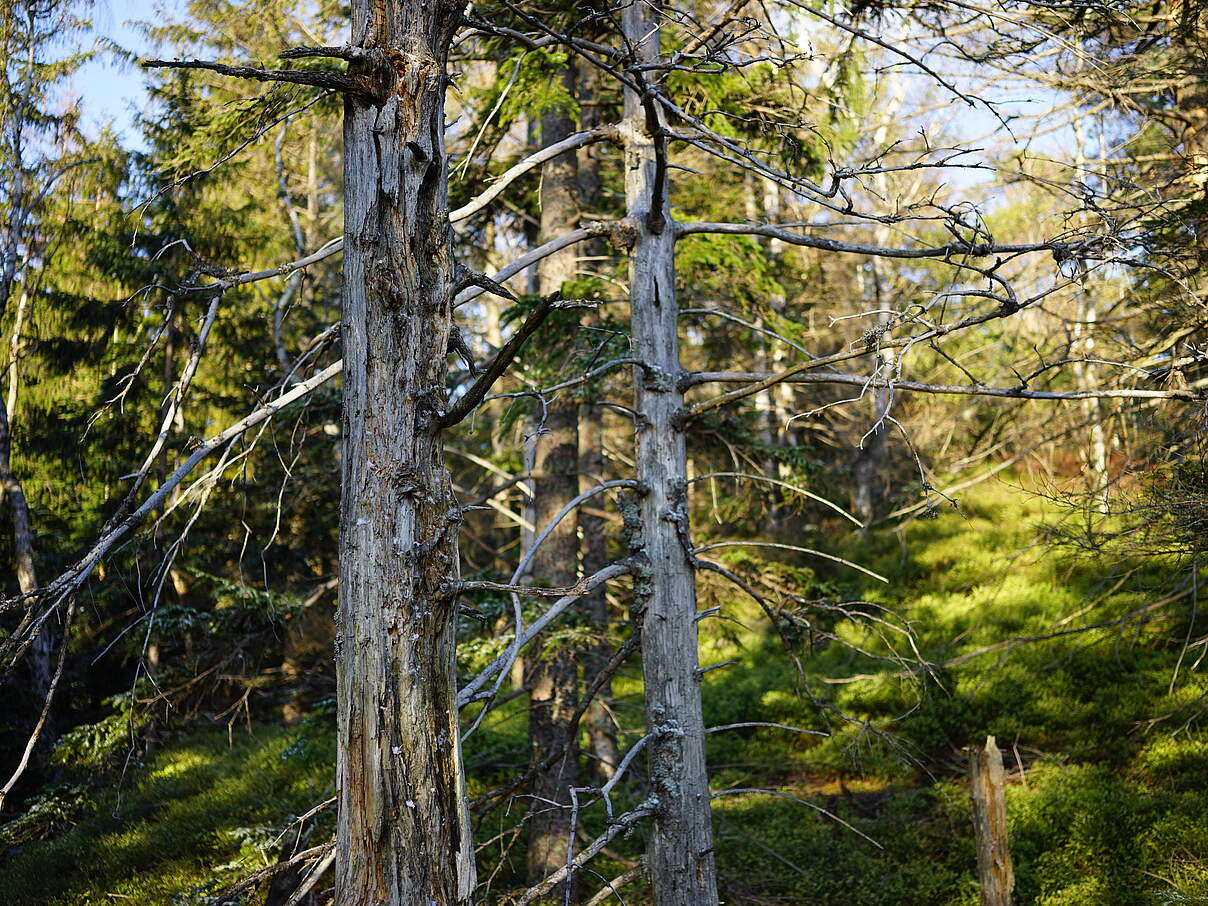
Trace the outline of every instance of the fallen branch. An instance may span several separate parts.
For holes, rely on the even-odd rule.
[[[631,867],[611,881],[605,881],[605,887],[584,904],[584,906],[599,906],[610,897],[616,895],[620,902],[625,903],[619,896],[619,890],[644,877],[644,866],[639,863]],[[616,854],[612,854],[605,848],[601,850],[608,858],[625,863]]]
[[[882,851],[884,847],[875,840],[852,825],[825,808],[802,798],[786,793],[774,790],[758,788],[735,788],[720,791],[711,795],[710,799],[717,799],[724,795],[741,794],[753,794],[766,795],[790,800],[806,806],[816,811],[850,830]]]
[[[233,906],[237,902],[234,898],[261,881],[304,861],[319,857],[328,852],[334,853],[335,847],[335,842],[331,841],[302,851],[290,858],[258,871],[247,877],[221,895],[213,902],[213,906]]]

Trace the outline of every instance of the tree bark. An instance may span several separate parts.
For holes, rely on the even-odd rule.
[[[3,234],[5,242],[0,252],[0,319],[4,314],[17,282],[19,269],[27,267],[31,252],[30,223],[33,214],[27,191],[26,133],[30,122],[38,49],[45,38],[45,32],[39,32],[37,18],[32,7],[24,11],[27,20],[10,35],[4,51],[16,51],[24,40],[25,59],[19,85],[6,85],[12,122],[5,127],[3,155],[8,174],[7,196],[9,208]],[[11,431],[9,407],[16,401],[17,364],[20,324],[23,312],[19,309],[10,346],[13,357],[9,365],[8,405],[0,399],[0,503],[7,501],[11,512],[16,574],[21,594],[37,588],[32,529],[28,504],[21,481],[11,466]],[[51,663],[52,645],[49,624],[41,632],[31,647],[27,664],[32,690],[40,703],[46,700],[52,685]],[[38,760],[48,751],[47,742],[51,735],[47,727],[37,752]],[[18,39],[21,27],[28,30]]]
[[[872,415],[872,423],[857,452],[853,472],[852,513],[863,522],[862,534],[867,534],[873,521],[881,514],[885,497],[887,457],[888,416],[891,398],[889,388],[879,387],[870,391]],[[881,374],[892,368],[893,350],[885,350],[875,359],[875,367]],[[885,315],[878,319],[879,324],[886,322]]]
[[[456,540],[460,516],[444,464],[440,422],[445,404],[446,350],[452,315],[453,265],[447,195],[447,166],[443,134],[447,52],[462,11],[460,3],[354,0],[351,36],[370,54],[350,66],[350,75],[373,86],[374,96],[348,94],[345,101],[344,403],[338,648],[338,803],[336,901],[343,906],[442,906],[470,901],[475,885],[474,857],[460,748],[455,679],[455,603],[447,584],[458,575]]]
[[[540,641],[526,664],[526,684],[530,690],[529,724],[530,764],[536,769],[529,791],[532,797],[526,858],[529,883],[538,883],[564,864],[572,830],[570,823],[570,787],[578,785],[578,750],[566,745],[568,727],[577,707],[577,663],[573,650],[562,648],[547,652]],[[533,525],[540,531],[578,492],[578,407],[573,395],[564,392],[548,402],[544,422],[537,426],[533,475]],[[578,221],[576,152],[572,150],[543,164],[540,197],[540,243],[572,230]],[[567,517],[556,526],[533,556],[532,575],[543,585],[570,586],[577,580],[579,554],[576,521]],[[577,250],[572,246],[542,260],[539,266],[539,293],[555,293],[576,275]],[[577,127],[568,111],[548,112],[541,121],[541,142],[547,147],[572,135]],[[562,903],[566,894],[562,884],[549,893],[549,901]],[[573,70],[568,67],[562,76],[568,90],[574,92]]]
[[[973,806],[982,906],[1011,906],[1014,883],[1013,868],[1008,843],[1004,788],[1004,774],[1001,751],[997,747],[993,736],[986,738],[985,748],[970,748],[970,781]]]
[[[605,784],[615,773],[619,758],[615,728],[609,709],[612,692],[611,677],[605,679],[583,717],[587,736],[588,770],[599,786]],[[593,400],[581,400],[579,407],[579,492],[586,492],[605,480],[604,428],[604,409]],[[608,603],[605,586],[600,586],[583,598],[581,607],[585,617],[593,626],[595,640],[584,656],[585,681],[590,684],[603,672],[611,658]],[[589,576],[601,571],[608,563],[605,520],[585,506],[578,510],[582,575]],[[602,181],[600,175],[600,151],[593,143],[577,151],[580,208],[591,211],[600,210]],[[598,99],[601,71],[593,65],[580,60],[576,81],[577,95],[580,105],[580,129],[592,129],[600,124]],[[586,255],[591,259],[604,254],[604,244],[595,238],[584,245]],[[599,311],[589,311],[584,315],[586,325],[597,325],[601,320]]]
[[[657,141],[651,130],[661,128],[636,90],[626,89],[624,122],[626,199],[635,240],[630,262],[632,343],[635,357],[644,363],[635,369],[635,405],[637,412],[636,471],[645,491],[640,507],[647,572],[635,577],[636,606],[641,610],[644,685],[653,793],[658,799],[650,845],[650,869],[657,906],[716,906],[717,894],[698,664],[695,585],[688,538],[686,446],[679,420],[683,410],[683,396],[676,383],[681,373],[674,274],[675,238]],[[623,27],[628,43],[636,49],[637,64],[655,62],[659,54],[659,22],[651,3],[631,2],[623,11]]]
[[[11,513],[16,577],[21,594],[29,593],[38,587],[35,564],[33,536],[28,502],[22,484],[11,468],[11,436],[7,405],[0,398],[0,486]],[[50,629],[46,626],[31,647],[29,657],[29,670],[33,687],[32,692],[39,701],[44,700],[51,682],[51,648]]]
[[[599,785],[604,785],[615,774],[619,759],[615,727],[609,712],[612,685],[610,677],[604,681],[584,715],[588,751],[591,756],[588,769]],[[603,447],[603,412],[588,402],[580,405],[579,458],[579,491],[584,492],[606,480]],[[585,617],[592,625],[596,640],[586,653],[584,660],[585,679],[590,683],[604,671],[612,655],[609,639],[609,613],[605,586],[601,586],[583,597],[582,607]],[[608,565],[605,519],[580,507],[579,516],[582,549],[581,558],[583,575],[593,575]]]

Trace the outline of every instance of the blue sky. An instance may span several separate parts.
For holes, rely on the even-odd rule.
[[[134,116],[144,109],[147,101],[142,74],[134,64],[118,60],[106,54],[83,67],[72,79],[70,91],[81,98],[85,127],[90,132],[96,132],[102,124],[112,124],[126,147],[137,148],[142,146],[141,137],[134,126]],[[92,14],[94,30],[97,37],[109,38],[126,49],[143,56],[153,49],[140,32],[128,24],[134,20],[162,21],[165,13],[174,15],[184,7],[184,0],[98,0]]]

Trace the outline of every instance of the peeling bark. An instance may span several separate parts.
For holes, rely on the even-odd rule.
[[[455,679],[455,601],[448,589],[458,570],[456,538],[461,517],[444,463],[441,434],[454,276],[443,129],[446,56],[462,8],[458,3],[357,0],[353,4],[353,41],[367,52],[350,65],[351,77],[377,86],[372,93],[349,94],[345,100],[344,413],[337,667],[339,738],[337,758],[338,816],[336,901],[343,906],[443,906],[470,901],[475,885],[474,857],[460,748]]]

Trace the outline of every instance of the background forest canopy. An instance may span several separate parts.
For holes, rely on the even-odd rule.
[[[328,904],[975,904],[981,900],[966,752],[995,735],[1004,760],[1015,903],[1060,906],[1208,903],[1207,617],[1200,601],[1208,518],[1205,262],[1208,258],[1208,15],[1197,0],[819,1],[542,0],[538,2],[197,0],[162,5],[0,0],[0,846],[6,904]],[[107,61],[139,79],[146,96],[129,126],[98,126],[97,67]]]

